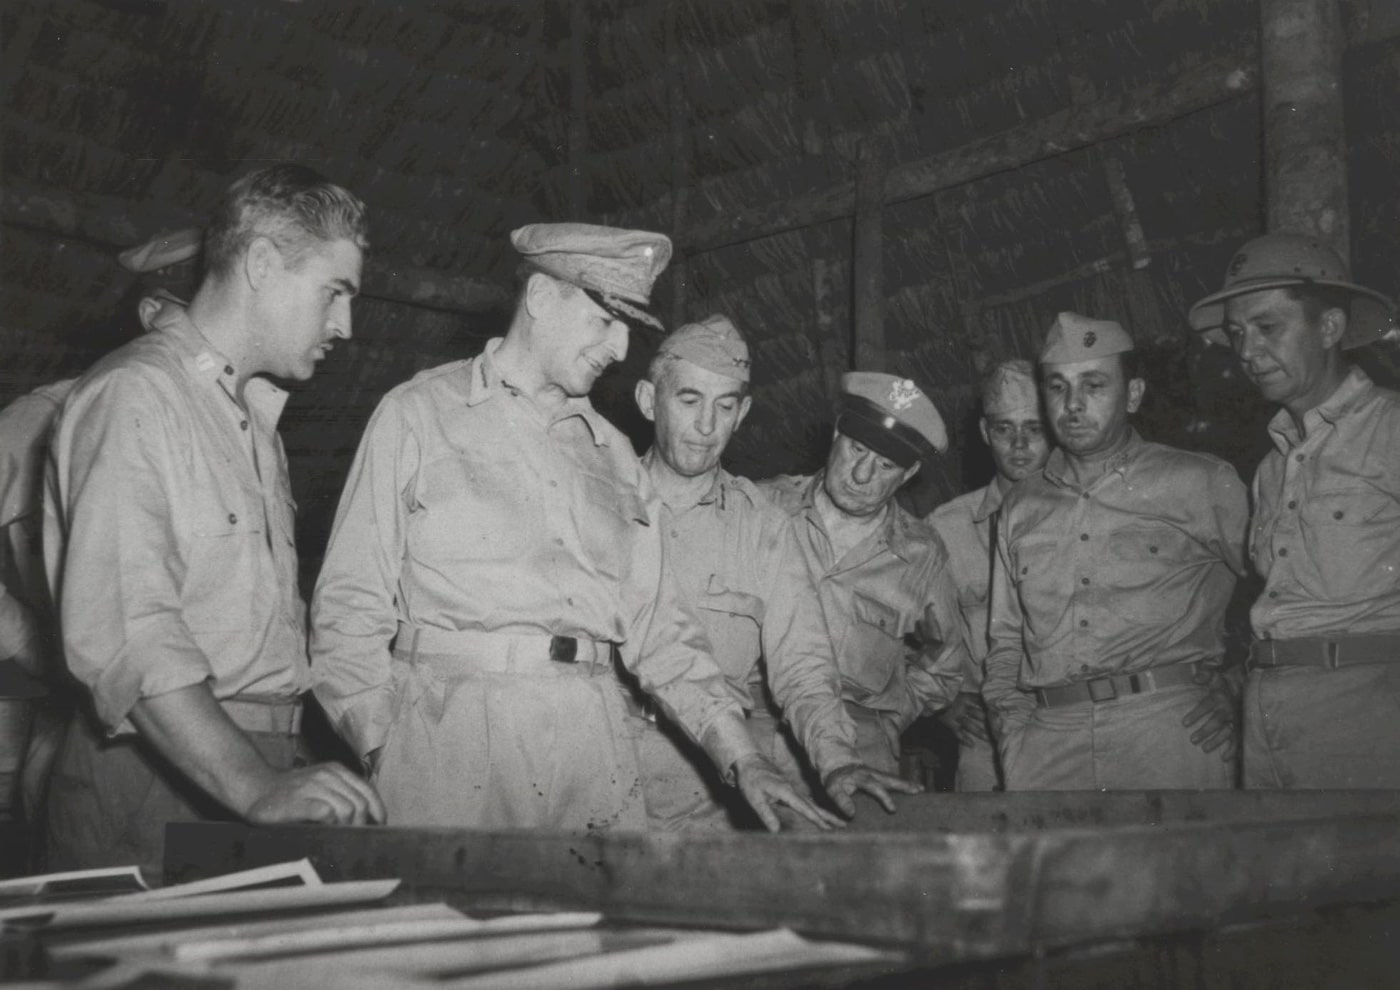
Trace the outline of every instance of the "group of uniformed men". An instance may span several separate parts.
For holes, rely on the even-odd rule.
[[[35,435],[50,448],[42,489],[42,558],[62,644],[49,644],[84,696],[58,747],[42,817],[50,867],[133,862],[158,872],[162,821],[234,815],[247,820],[590,829],[840,825],[863,791],[884,806],[919,788],[898,777],[900,734],[920,715],[941,712],[960,737],[960,789],[1196,788],[1233,786],[1242,696],[1245,785],[1400,787],[1400,395],[1377,387],[1341,351],[1387,332],[1390,301],[1355,284],[1334,252],[1306,238],[1272,234],[1247,243],[1231,262],[1224,288],[1191,309],[1193,326],[1223,336],[1262,395],[1281,406],[1251,498],[1224,461],[1142,440],[1129,421],[1145,391],[1131,336],[1115,322],[1059,313],[1037,360],[997,364],[982,383],[980,429],[997,469],[992,483],[916,518],[894,496],[949,444],[936,407],[910,379],[864,371],[843,376],[829,456],[821,472],[755,483],[724,470],[720,456],[750,410],[751,353],[732,317],[716,315],[665,334],[634,396],[656,439],[643,458],[587,399],[599,374],[626,355],[632,327],[661,331],[648,298],[672,251],[664,235],[573,223],[528,225],[513,232],[521,284],[508,330],[476,357],[425,371],[384,396],[355,455],[308,612],[297,590],[292,497],[276,423],[286,395],[264,376],[304,381],[337,340],[348,338],[367,240],[364,204],[309,168],[277,164],[235,181],[204,230],[203,278],[185,303],[144,311],[150,331],[88,369]],[[1250,560],[1263,579],[1248,674],[1222,666],[1224,607]],[[364,767],[305,762],[299,738],[301,696],[310,689]],[[40,667],[44,630],[1,631],[5,653]],[[7,544],[14,571],[34,549],[33,533]]]

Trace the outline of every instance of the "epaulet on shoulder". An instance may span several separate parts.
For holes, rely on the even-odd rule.
[[[1230,463],[1219,456],[1203,451],[1190,450],[1166,444],[1153,443],[1159,455],[1171,462],[1182,467],[1194,467],[1208,471],[1214,471],[1221,467],[1231,467]]]
[[[923,517],[916,516],[902,508],[898,509],[903,519],[903,527],[907,535],[919,539],[936,539],[941,543],[941,536],[932,520],[933,514]]]

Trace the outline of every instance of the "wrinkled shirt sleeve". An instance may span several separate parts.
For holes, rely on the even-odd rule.
[[[942,565],[937,568],[930,579],[928,598],[919,624],[920,636],[928,646],[913,655],[908,671],[909,684],[919,705],[921,714],[933,714],[949,705],[960,690],[966,671],[972,660],[964,634],[965,626],[958,604],[957,589],[945,556]]]
[[[397,631],[400,567],[405,553],[408,482],[416,469],[418,445],[398,403],[385,400],[372,417],[355,456],[340,503],[313,598],[311,651],[314,692],[342,737],[362,756],[384,745],[392,719],[393,691],[390,677],[391,643]]]
[[[636,675],[642,688],[655,698],[669,717],[706,750],[723,776],[732,782],[732,767],[740,758],[758,752],[744,724],[742,709],[729,691],[724,677],[711,654],[709,642],[698,619],[682,599],[671,569],[664,567],[662,538],[654,522],[661,518],[661,502],[643,478],[643,495],[652,524],[641,528],[631,541],[627,578],[622,582],[621,594],[628,635],[620,649],[623,665]]]
[[[996,534],[997,558],[989,584],[989,624],[988,629],[989,651],[984,663],[983,698],[1002,717],[1004,730],[1009,731],[1024,723],[1034,708],[1033,698],[1020,688],[1020,674],[1024,658],[1022,617],[1010,566],[1006,533],[1009,528],[1007,518],[1004,512]]]
[[[184,621],[182,582],[186,565],[173,532],[169,481],[185,471],[177,454],[196,442],[147,380],[127,370],[116,370],[74,396],[60,420],[45,496],[45,562],[60,610],[67,664],[75,677],[91,689],[99,719],[112,731],[120,727],[139,699],[173,691],[213,679],[211,664]]]
[[[762,579],[765,586],[765,612],[761,635],[770,690],[801,745],[821,777],[833,769],[861,762],[856,746],[855,730],[841,700],[841,680],[815,584],[789,519],[783,517],[780,528],[769,537],[762,560],[768,565]]]

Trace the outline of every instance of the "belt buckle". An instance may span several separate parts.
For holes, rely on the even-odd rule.
[[[1085,682],[1090,698],[1093,702],[1097,703],[1116,700],[1118,696],[1117,688],[1110,677],[1091,679]]]
[[[577,662],[578,644],[576,638],[555,635],[550,638],[549,657],[552,661],[571,664]]]
[[[1341,652],[1342,645],[1339,641],[1333,640],[1326,640],[1323,644],[1323,660],[1325,668],[1334,670],[1339,668],[1340,664]]]

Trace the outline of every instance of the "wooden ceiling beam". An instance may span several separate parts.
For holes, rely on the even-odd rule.
[[[67,238],[76,238],[112,249],[113,254],[140,241],[158,229],[196,223],[192,213],[166,208],[162,213],[132,201],[89,194],[78,194],[19,180],[8,181],[0,197],[0,222]],[[404,264],[393,258],[376,256],[372,250],[365,262],[362,297],[452,312],[479,314],[507,305],[512,293],[508,287],[492,281]]]
[[[1257,54],[1251,50],[1234,57],[1213,59],[1166,84],[1143,85],[1115,97],[1069,108],[968,144],[918,160],[890,166],[885,178],[884,203],[888,205],[921,197],[955,186],[1168,122],[1253,93],[1257,86]],[[728,212],[723,216],[678,233],[681,246],[693,254],[855,215],[856,183],[850,180],[801,197]]]

